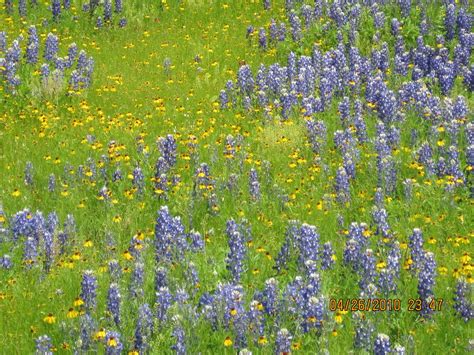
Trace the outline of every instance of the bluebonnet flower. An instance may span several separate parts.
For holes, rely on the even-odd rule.
[[[338,113],[339,113],[342,125],[345,129],[348,126],[350,117],[350,102],[348,97],[344,97],[339,103],[338,108]]]
[[[36,229],[35,223],[35,219],[32,213],[27,209],[17,212],[11,219],[10,224],[10,228],[13,237],[13,241],[16,242],[20,236],[34,236]]]
[[[230,272],[233,280],[236,283],[240,282],[241,276],[244,270],[244,266],[243,263],[247,253],[247,242],[250,236],[250,232],[248,228],[243,224],[238,224],[233,220],[227,220],[226,233],[228,238],[228,242],[230,249],[226,259],[227,268]]]
[[[453,306],[456,312],[466,323],[470,320],[474,318],[474,307],[471,301],[472,297],[470,297],[472,293],[472,287],[465,279],[461,279],[457,281],[454,300],[454,304]]]
[[[372,211],[372,217],[375,224],[377,228],[376,231],[376,235],[380,235],[384,238],[390,238],[391,236],[390,227],[387,220],[388,216],[388,215],[385,209],[374,206],[373,210]]]
[[[471,16],[465,7],[460,7],[458,13],[456,21],[459,33],[463,30],[464,30],[469,32],[472,27],[473,19],[472,14]]]
[[[286,301],[284,305],[286,310],[291,314],[295,316],[301,317],[301,314],[305,307],[305,301],[307,301],[307,295],[305,282],[301,276],[296,276],[293,281],[287,284],[285,292],[283,298],[284,301]]]
[[[406,200],[411,200],[412,196],[413,186],[414,183],[412,179],[408,178],[403,181],[404,195]]]
[[[121,13],[123,10],[123,4],[122,0],[115,0],[115,12],[117,13]]]
[[[27,236],[24,243],[23,259],[23,263],[27,266],[27,268],[31,267],[31,265],[36,263],[38,255],[39,240],[34,236]]]
[[[343,205],[347,204],[351,201],[350,189],[349,178],[346,171],[343,167],[339,167],[336,173],[335,183],[335,187],[337,202]]]
[[[288,17],[290,23],[292,38],[294,42],[299,42],[302,38],[302,33],[301,22],[299,18],[293,10],[289,13]]]
[[[85,313],[80,319],[80,346],[81,350],[87,351],[89,349],[93,339],[93,332],[97,329],[95,321],[89,313]]]
[[[72,70],[70,78],[69,83],[73,90],[79,90],[81,86],[82,82],[82,78],[80,72],[77,70]]]
[[[114,323],[118,326],[119,326],[121,321],[120,312],[120,307],[121,297],[118,284],[116,283],[111,283],[109,287],[107,298],[107,311],[109,312],[113,319]]]
[[[194,252],[204,249],[205,245],[204,239],[203,238],[199,232],[192,230],[188,235],[189,243],[191,250],[196,251]]]
[[[317,19],[321,18],[323,14],[324,4],[322,0],[315,0],[314,3],[314,17]]]
[[[182,256],[187,248],[187,244],[184,225],[182,223],[180,217],[173,217],[170,215],[167,207],[163,206],[159,211],[157,221],[155,228],[155,248],[157,261],[170,261],[175,258]]]
[[[53,241],[53,233],[46,229],[47,230],[42,230],[43,235],[44,247],[44,266],[45,270],[47,273],[50,271],[53,260],[53,246],[54,248]]]
[[[44,59],[48,61],[53,61],[54,57],[55,58],[58,51],[59,44],[59,40],[58,37],[51,33],[50,32],[47,36],[45,43]]]
[[[323,244],[323,249],[321,253],[321,269],[324,270],[331,269],[333,264],[335,263],[335,254],[330,241],[327,242]]]
[[[142,170],[139,166],[136,166],[134,170],[133,171],[133,177],[132,182],[135,188],[137,188],[139,193],[143,193],[144,188],[145,184],[144,176]]]
[[[134,298],[142,297],[144,293],[143,287],[144,283],[144,269],[145,271],[144,264],[141,262],[136,262],[131,276],[129,291],[130,289],[130,295]]]
[[[409,242],[410,252],[412,263],[412,269],[416,270],[420,270],[423,264],[424,260],[424,252],[423,245],[424,241],[421,229],[415,228],[409,238]]]
[[[375,267],[376,262],[375,258],[371,249],[366,249],[366,251],[362,254],[360,263],[361,267],[361,278],[359,282],[359,286],[362,291],[366,289],[368,285],[373,283],[375,279],[376,275],[376,265]]]
[[[97,290],[97,279],[90,270],[86,270],[82,275],[81,290],[81,294],[80,296],[84,303],[87,312],[91,312],[95,308],[96,304]]]
[[[35,354],[40,355],[51,355],[54,353],[52,352],[53,346],[50,337],[46,335],[42,335],[35,339],[36,346],[36,350]]]
[[[189,261],[188,265],[187,274],[187,280],[189,281],[191,290],[194,295],[200,286],[200,282],[198,272],[194,263]]]
[[[53,20],[56,21],[58,20],[61,13],[61,4],[60,0],[52,0],[51,7],[52,14],[53,16]]]
[[[71,0],[63,0],[63,5],[64,9],[69,10],[71,6]]]
[[[370,320],[366,318],[362,312],[357,312],[353,314],[355,332],[354,339],[354,347],[360,349],[364,349],[369,350],[372,346],[372,336],[375,330],[374,326]]]
[[[98,16],[96,22],[96,28],[100,29],[101,28],[103,27],[103,20],[101,16]]]
[[[409,17],[410,15],[412,5],[412,1],[410,0],[398,0],[398,3],[400,7],[401,11],[403,17]]]
[[[305,291],[305,295],[306,299],[309,299],[309,297],[316,296],[320,293],[322,285],[321,280],[320,274],[315,272],[316,267],[316,263],[311,260],[307,260],[306,263],[307,269],[312,269],[312,273],[308,273],[308,276],[306,280]],[[309,267],[308,263],[309,264],[314,264],[313,267]]]
[[[34,185],[33,184],[33,167],[32,163],[28,161],[26,164],[24,176],[24,181],[25,185],[30,186]]]
[[[34,26],[30,26],[28,30],[28,34],[29,34],[28,38],[26,51],[25,55],[27,63],[31,64],[35,64],[38,62],[39,48],[39,40],[36,29]]]
[[[141,353],[146,353],[150,346],[148,343],[153,331],[153,315],[149,305],[145,303],[139,306],[138,312],[138,316],[134,334],[135,338],[134,346],[137,351]]]
[[[112,177],[112,181],[114,182],[122,180],[123,176],[122,177],[122,173],[119,167],[117,167],[117,168],[114,172]]]
[[[168,272],[167,268],[160,266],[156,268],[155,273],[155,290],[157,291],[163,287],[167,287],[168,285]]]
[[[156,298],[155,302],[156,308],[156,316],[160,322],[165,322],[168,318],[168,310],[170,307],[173,299],[172,295],[167,287],[161,287],[156,293]]]
[[[394,278],[394,274],[391,270],[387,268],[384,268],[380,270],[380,272],[378,281],[378,285],[380,289],[383,294],[388,295],[388,294],[396,289],[396,286]]]
[[[10,256],[7,254],[6,254],[1,257],[0,258],[0,268],[6,269],[10,269],[13,267],[13,263]]]
[[[285,41],[286,37],[286,32],[287,34],[285,23],[283,22],[281,22],[279,27],[278,36],[278,40],[281,42]]]
[[[12,42],[12,46],[8,48],[6,52],[5,58],[7,62],[7,63],[11,63],[15,64],[19,63],[21,57],[20,38],[17,39]]]
[[[393,18],[391,21],[391,32],[392,36],[396,37],[400,35],[400,31],[401,25],[398,19],[397,18]]]
[[[122,28],[126,26],[127,24],[127,20],[124,18],[120,18],[119,23],[119,27]]]
[[[251,111],[252,107],[252,100],[250,96],[246,95],[242,98],[242,105],[245,111]]]
[[[269,10],[271,6],[271,4],[270,0],[263,0],[263,6],[265,10]]]
[[[259,46],[264,50],[268,49],[267,48],[267,35],[265,30],[262,26],[259,30],[258,36],[259,38]]]
[[[26,0],[19,0],[18,8],[20,17],[26,17],[27,13],[27,5]]]
[[[447,4],[445,17],[444,19],[444,23],[446,34],[446,38],[447,40],[451,40],[453,39],[455,35],[456,21],[456,10],[455,5],[452,3],[448,5]]]
[[[355,164],[353,160],[351,155],[349,153],[345,153],[343,157],[343,167],[346,172],[347,176],[351,179],[355,179],[356,173],[356,169]]]
[[[299,233],[299,227],[297,221],[290,221],[286,232],[286,236],[285,240],[275,261],[275,267],[279,273],[284,268],[286,268],[290,257],[291,249],[292,245],[294,245],[297,238],[297,234]]]
[[[388,354],[392,353],[391,345],[389,336],[379,333],[376,337],[373,350],[375,355],[388,355]]]
[[[265,281],[265,286],[262,297],[262,303],[264,307],[266,313],[274,317],[278,309],[279,291],[278,286],[278,282],[275,278],[270,278]]]
[[[454,70],[453,64],[445,63],[444,64],[444,65],[440,71],[438,73],[438,78],[440,86],[441,92],[444,96],[450,95],[449,94],[453,87],[456,76],[456,74]]]
[[[186,355],[187,353],[186,343],[185,338],[185,334],[184,330],[182,326],[176,325],[178,326],[175,326],[172,333],[176,340],[175,344],[171,347],[176,353],[178,355]]]
[[[242,65],[239,69],[237,75],[237,83],[243,96],[247,95],[251,95],[253,91],[255,83],[254,84],[254,80],[250,67],[247,65]]]
[[[376,29],[380,29],[384,27],[385,21],[385,15],[383,12],[379,11],[374,14],[374,22]]]
[[[5,52],[7,48],[7,35],[5,31],[0,31],[0,52]]]
[[[228,108],[229,104],[229,98],[227,93],[226,90],[221,90],[219,95],[219,99],[220,105],[221,110]]]
[[[299,250],[299,264],[301,268],[304,265],[306,261],[311,260],[317,262],[319,258],[318,254],[319,252],[319,243],[320,237],[315,226],[303,223],[300,228],[296,237],[295,243],[297,243]]]
[[[295,96],[293,93],[289,92],[285,89],[282,89],[281,95],[280,98],[281,111],[282,117],[286,120],[289,116],[292,110],[293,107],[297,102],[296,94]]]
[[[348,232],[346,245],[343,256],[344,262],[350,264],[356,270],[360,268],[360,264],[362,259],[362,250],[365,249],[367,242],[365,235],[367,231],[368,227],[364,222],[359,224],[354,222],[349,226],[349,232]]]
[[[430,303],[434,297],[433,288],[435,283],[436,269],[436,263],[434,258],[434,254],[430,252],[425,252],[422,266],[418,275],[418,291],[419,297],[422,301],[422,307],[420,312],[421,316],[425,317],[429,317],[434,310],[430,307]]]
[[[421,145],[421,146],[418,151],[418,161],[425,166],[426,169],[428,174],[430,175],[434,174],[434,165],[432,147],[426,142]]]
[[[275,353],[276,355],[285,354],[290,354],[291,342],[292,337],[289,331],[285,328],[278,330],[276,337],[275,344]]]
[[[348,18],[345,13],[341,7],[342,4],[338,2],[334,2],[336,3],[332,3],[331,7],[329,9],[329,15],[336,23],[338,27],[338,28],[342,28],[345,24],[347,22]]]
[[[250,39],[254,32],[254,27],[251,25],[250,24],[247,28],[246,33],[246,38],[249,39]]]
[[[173,167],[176,163],[177,159],[177,145],[176,140],[173,135],[169,134],[165,137],[160,137],[157,143],[158,144],[158,148],[161,154],[161,155],[165,160],[169,167],[169,168]]]
[[[174,299],[176,302],[180,307],[182,310],[182,306],[187,303],[189,299],[189,295],[186,291],[186,290],[182,288],[178,288],[175,293]]]
[[[258,179],[258,175],[256,170],[252,168],[250,171],[249,176],[249,191],[252,199],[255,200],[259,200],[261,195],[260,192],[260,184]]]
[[[59,250],[59,254],[61,255],[65,253],[69,245],[69,235],[63,231],[60,231],[58,234]]]
[[[298,62],[298,73],[296,79],[296,86],[297,92],[305,97],[309,97],[313,93],[315,89],[315,83],[316,73],[313,67],[311,58],[307,56],[301,56]]]
[[[406,355],[406,348],[399,344],[395,344],[392,351],[392,354],[397,355]]]
[[[112,282],[118,283],[122,274],[122,270],[118,261],[113,259],[114,260],[110,260],[108,264],[108,271],[110,275]]]
[[[262,311],[262,304],[257,300],[253,300],[250,304],[248,314],[247,312],[248,324],[250,329],[254,330],[259,338],[264,336],[265,326],[265,319],[264,315]]]
[[[303,327],[303,331],[308,332],[311,328],[321,329],[323,325],[324,311],[324,306],[322,298],[311,296],[313,297],[309,297],[303,312],[303,320],[304,318]]]
[[[243,310],[237,310],[237,314],[234,317],[233,321],[235,334],[236,334],[235,339],[235,347],[238,349],[245,349],[248,345],[247,336],[248,328],[248,324],[247,313]]]
[[[309,5],[306,4],[301,7],[301,16],[303,17],[306,29],[307,27],[308,29],[311,25],[313,21],[313,10],[310,5]]]
[[[117,332],[112,331],[108,331],[105,337],[105,345],[106,343],[105,354],[108,355],[119,355],[121,354],[123,349],[123,345],[120,340],[120,334]]]
[[[111,0],[105,0],[104,3],[104,20],[107,24],[108,23],[111,21],[112,17],[112,5]]]
[[[272,18],[270,21],[269,28],[269,32],[270,42],[273,43],[277,42],[279,34],[279,26],[278,26],[276,21]]]

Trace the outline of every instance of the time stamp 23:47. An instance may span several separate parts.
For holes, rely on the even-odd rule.
[[[403,307],[404,310],[418,312],[424,309],[429,309],[433,311],[441,311],[443,303],[443,299],[435,299],[435,298],[424,300],[418,298],[408,299],[406,303],[400,299],[391,299],[377,298],[361,299],[355,298],[339,299],[331,298],[329,301],[329,311],[349,311],[353,312],[360,311],[401,311]]]

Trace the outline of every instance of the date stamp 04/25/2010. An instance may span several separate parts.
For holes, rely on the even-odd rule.
[[[365,311],[405,311],[403,310],[418,312],[424,309],[430,309],[434,311],[442,311],[443,299],[439,298],[440,299],[431,298],[433,299],[423,300],[419,298],[408,299],[407,301],[403,301],[400,299],[371,298],[365,299],[352,298],[342,299],[330,298],[329,303],[329,311],[344,311],[348,312]]]

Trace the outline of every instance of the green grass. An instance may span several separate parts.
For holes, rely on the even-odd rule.
[[[60,36],[61,54],[73,41],[95,59],[95,68],[92,87],[76,96],[61,95],[47,99],[29,95],[34,84],[27,85],[21,95],[13,97],[0,90],[1,187],[0,200],[7,217],[25,208],[46,214],[56,210],[62,224],[68,214],[73,214],[77,224],[77,235],[69,254],[57,258],[51,272],[46,275],[39,265],[29,270],[22,265],[23,239],[15,246],[10,242],[0,243],[0,254],[9,253],[16,264],[12,270],[0,270],[0,352],[6,354],[34,353],[34,341],[39,335],[49,334],[58,353],[71,353],[79,336],[79,318],[69,319],[66,315],[75,298],[79,296],[82,271],[92,269],[98,277],[98,306],[95,317],[99,327],[114,328],[104,316],[109,277],[104,268],[111,259],[118,259],[122,267],[132,269],[134,263],[123,258],[132,236],[140,231],[145,233],[145,296],[140,300],[131,299],[128,292],[129,274],[125,273],[121,282],[123,323],[119,331],[126,350],[132,350],[138,305],[146,300],[151,306],[154,301],[154,268],[153,231],[159,206],[168,205],[173,215],[179,215],[188,229],[193,228],[208,237],[204,253],[187,254],[181,265],[171,268],[175,288],[187,283],[183,265],[190,261],[195,263],[201,280],[198,295],[213,291],[218,283],[229,279],[225,261],[228,252],[226,220],[246,218],[251,226],[253,240],[242,281],[249,303],[254,290],[262,289],[267,278],[276,277],[282,288],[299,273],[294,261],[287,272],[278,276],[272,266],[283,242],[289,219],[296,219],[317,226],[322,242],[331,241],[337,256],[335,269],[321,272],[323,282],[322,295],[327,298],[357,298],[359,293],[356,276],[342,261],[346,239],[344,231],[352,221],[370,223],[376,179],[376,156],[372,142],[361,148],[361,158],[357,168],[357,178],[351,185],[352,203],[346,207],[326,202],[333,192],[333,179],[342,159],[333,149],[332,134],[341,127],[336,105],[318,117],[328,125],[328,146],[322,158],[328,169],[314,164],[314,156],[307,142],[303,117],[295,111],[287,122],[265,120],[261,111],[219,110],[216,99],[227,80],[233,79],[243,59],[256,71],[260,63],[284,63],[290,50],[310,55],[313,43],[321,41],[321,50],[331,49],[337,40],[334,24],[326,34],[320,24],[314,25],[299,46],[286,41],[266,53],[257,48],[258,38],[245,39],[246,28],[251,23],[257,29],[284,15],[283,1],[275,1],[270,12],[263,11],[260,1],[199,1],[171,2],[163,7],[158,2],[124,1],[127,27],[95,29],[95,22],[80,11],[79,1],[73,1],[79,19],[73,20],[72,13],[64,13],[59,22],[41,26],[43,18],[51,18],[43,0],[40,5],[21,21],[16,12],[9,19],[0,9],[0,30],[7,30],[10,41],[35,23],[40,34],[55,32]],[[409,145],[411,128],[417,128],[422,142],[431,128],[430,123],[409,112],[403,125],[401,149],[395,156],[399,169],[399,184],[395,198],[385,200],[390,225],[399,243],[406,243],[413,228],[422,228],[425,238],[425,248],[435,253],[438,270],[435,289],[435,297],[443,300],[442,310],[426,321],[407,309],[409,298],[417,298],[417,279],[409,270],[402,270],[398,292],[389,297],[401,299],[402,311],[366,314],[376,323],[376,332],[389,334],[392,342],[404,345],[409,353],[466,353],[473,332],[472,323],[465,323],[452,309],[456,278],[462,276],[472,279],[472,262],[461,257],[472,254],[473,221],[472,202],[465,186],[446,194],[443,183],[419,174],[410,164],[414,159],[414,151]],[[104,182],[75,179],[61,185],[65,164],[86,166],[88,157],[98,163],[112,139],[122,146],[121,157],[107,167],[110,174],[118,164],[125,180],[111,185],[113,203],[107,204],[96,198]],[[354,325],[351,313],[343,315],[342,323],[337,323],[330,311],[323,336],[294,332],[293,342],[301,348],[294,353],[316,353],[325,350],[335,354],[348,353],[352,348]],[[178,142],[178,162],[171,173],[181,175],[181,184],[170,189],[166,202],[153,195],[151,182],[157,157],[156,138],[173,133]],[[211,215],[205,198],[192,199],[195,166],[188,146],[190,134],[198,139],[197,163],[207,162],[217,185],[219,212]],[[209,323],[200,320],[193,328],[186,327],[189,353],[234,353],[222,344],[227,336],[234,338],[232,330],[211,331]],[[170,353],[172,324],[168,324],[151,339],[154,353]],[[147,179],[145,194],[126,195],[133,185],[128,177],[139,163]],[[253,203],[248,192],[248,171],[253,167],[259,171],[263,199]],[[223,156],[225,136],[243,134],[242,149],[232,161]],[[368,54],[375,29],[367,11],[362,17],[368,24],[357,40],[363,54]],[[407,47],[415,44],[419,15],[414,11],[403,27]],[[435,21],[434,34],[443,32],[441,7],[431,5],[427,16]],[[417,179],[411,202],[403,198],[402,177]],[[26,161],[32,161],[34,168],[34,187],[24,186],[23,177]],[[221,188],[231,173],[239,173],[238,190],[233,193]],[[380,258],[385,258],[385,246],[377,235],[371,235],[370,244]],[[274,331],[265,347],[249,346],[256,354],[273,353]],[[464,94],[472,110],[473,98],[458,81],[452,95]],[[364,115],[371,138],[375,135],[376,114]],[[48,193],[48,178],[53,172],[57,179],[57,192]],[[388,24],[381,34],[392,50],[394,42]],[[105,236],[109,232],[115,236],[116,250],[108,249]],[[386,9],[387,22],[399,13],[396,7]],[[137,151],[138,136],[149,153],[149,157]],[[403,79],[393,76],[389,78],[391,87],[398,87]],[[57,318],[53,325],[42,320],[50,312]],[[66,267],[74,252],[79,252],[82,257]],[[281,204],[278,193],[289,195],[289,202]],[[172,65],[168,74],[162,66],[168,57]],[[402,249],[402,265],[409,257],[409,249]],[[338,214],[344,216],[344,227],[337,225]],[[436,36],[430,34],[426,42],[434,46]],[[94,144],[87,143],[87,134],[96,136]],[[83,246],[86,239],[94,242],[92,247]],[[266,161],[272,168],[265,174]],[[13,196],[16,188],[22,194]]]

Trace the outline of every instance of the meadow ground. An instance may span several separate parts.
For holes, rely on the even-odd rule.
[[[97,352],[116,353],[236,353],[245,348],[255,353],[408,353],[427,354],[468,353],[474,349],[471,242],[474,235],[472,168],[474,159],[472,7],[466,2],[385,1],[371,7],[353,2],[320,5],[319,1],[273,1],[267,10],[261,1],[125,1],[100,2],[96,10],[82,9],[82,1],[59,1],[60,13],[53,17],[58,2],[26,1],[26,14],[15,0],[11,13],[8,0],[0,11],[0,138],[1,142],[0,233],[0,354]],[[67,57],[71,42],[86,53],[69,66]],[[58,51],[47,47],[55,35],[59,41]],[[32,38],[31,26],[36,26],[37,42]],[[385,303],[392,310],[377,310]]]

